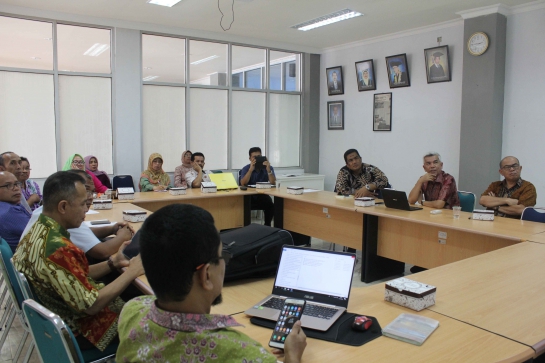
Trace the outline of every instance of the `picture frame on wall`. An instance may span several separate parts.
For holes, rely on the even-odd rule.
[[[335,95],[340,95],[344,94],[344,85],[342,71],[342,66],[337,66],[326,69],[326,74],[328,90],[328,96]]]
[[[373,117],[373,131],[392,131],[392,92],[388,93],[382,93],[374,94]]]
[[[386,58],[386,63],[388,74],[389,84],[390,88],[410,87],[410,80],[409,69],[406,54],[399,54],[387,57]]]
[[[327,103],[328,117],[328,130],[344,130],[344,101],[331,101]]]
[[[374,70],[373,59],[361,61],[359,62],[355,62],[356,74],[356,78],[358,87],[358,91],[363,91],[376,90],[376,79]]]
[[[448,45],[443,45],[445,46],[441,46],[425,49],[424,52],[426,69],[427,79],[427,84],[434,83],[447,82],[451,81],[451,69],[449,59],[449,50]]]

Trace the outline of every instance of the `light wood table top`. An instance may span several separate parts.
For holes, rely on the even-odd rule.
[[[111,222],[123,222],[123,210],[136,210],[143,211],[147,212],[148,217],[151,213],[145,209],[131,203],[114,203],[112,209],[106,210],[98,210],[94,211],[99,213],[97,214],[86,214],[86,220],[89,221],[107,219]],[[143,222],[134,223],[128,222],[132,226],[135,231],[139,230]],[[97,227],[101,227],[98,224]]]
[[[414,280],[437,286],[436,304],[428,309],[533,347],[538,355],[545,352],[545,245],[539,243],[523,242],[518,244],[409,276]]]
[[[540,233],[533,235],[528,238],[528,240],[533,242],[540,243],[545,243],[545,233]]]
[[[131,203],[136,204],[140,203],[164,201],[177,200],[183,201],[189,199],[215,198],[232,197],[241,197],[245,195],[249,195],[256,194],[255,189],[249,188],[248,190],[244,191],[237,189],[225,191],[219,191],[215,193],[202,193],[200,188],[188,188],[185,195],[172,195],[168,192],[135,192],[135,198],[132,200],[122,200],[114,199],[114,203]]]

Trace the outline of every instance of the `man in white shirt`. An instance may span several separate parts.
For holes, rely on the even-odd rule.
[[[193,168],[185,174],[185,178],[188,186],[192,188],[198,188],[201,186],[201,182],[211,182],[209,175],[211,172],[208,170],[204,170],[205,160],[204,154],[200,152],[196,152],[192,154],[191,159]]]

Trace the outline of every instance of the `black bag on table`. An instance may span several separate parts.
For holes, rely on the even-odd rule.
[[[225,275],[225,281],[230,281],[238,279],[254,277],[264,277],[272,275],[276,272],[278,266],[282,245],[293,245],[293,239],[290,233],[282,229],[256,224],[251,224],[242,228],[225,231],[220,233],[221,238],[224,250],[228,251],[232,256],[230,261],[226,268]]]

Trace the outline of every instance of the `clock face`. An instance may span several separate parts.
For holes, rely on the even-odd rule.
[[[467,44],[468,50],[471,54],[477,56],[482,54],[487,50],[489,43],[489,42],[488,38],[486,34],[482,32],[475,32],[469,39]]]

